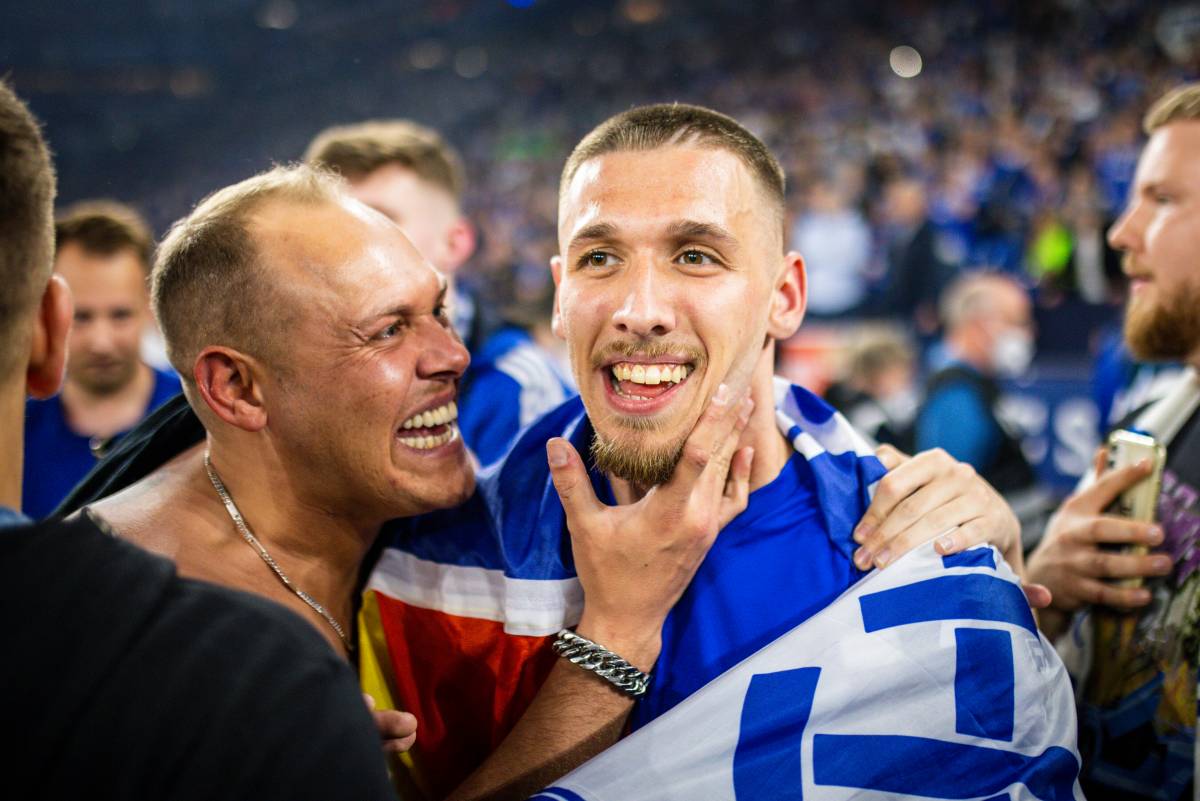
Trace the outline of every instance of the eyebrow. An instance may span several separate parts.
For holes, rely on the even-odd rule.
[[[667,228],[668,235],[678,241],[705,239],[728,245],[736,245],[736,238],[723,227],[711,223],[689,220],[673,222]]]
[[[411,315],[415,308],[412,304],[398,304],[366,315],[357,322],[355,329],[365,327],[378,320],[389,317],[406,317]],[[437,308],[445,303],[449,288],[448,282],[444,275],[438,274],[439,293],[432,307]]]
[[[678,243],[692,240],[705,239],[727,245],[736,245],[736,238],[724,228],[716,224],[692,220],[681,220],[669,224],[666,231],[667,236]],[[585,226],[577,232],[570,242],[569,249],[583,243],[601,240],[609,240],[617,238],[618,230],[615,225],[605,222],[599,222]]]
[[[600,240],[610,240],[616,238],[617,234],[617,229],[615,225],[605,222],[600,222],[587,225],[578,231],[573,237],[569,245],[568,249],[573,248],[582,243]]]

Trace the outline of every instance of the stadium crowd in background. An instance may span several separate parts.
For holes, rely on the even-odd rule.
[[[873,14],[848,15],[840,3],[782,0],[748,14],[737,3],[624,0],[566,8],[509,2],[505,14],[529,13],[533,24],[502,26],[482,6],[438,0],[413,15],[412,34],[394,42],[359,25],[325,25],[291,0],[268,0],[257,27],[357,53],[352,63],[279,52],[305,81],[231,80],[239,65],[205,54],[185,81],[168,80],[167,104],[148,90],[140,108],[118,80],[95,95],[118,95],[92,136],[55,128],[68,94],[29,56],[13,71],[15,89],[48,108],[48,139],[67,154],[69,201],[105,195],[128,200],[65,204],[58,215],[53,273],[42,302],[58,310],[61,277],[75,296],[64,388],[53,394],[54,336],[34,334],[26,409],[21,512],[40,520],[76,486],[62,511],[71,511],[142,478],[105,522],[89,511],[54,534],[82,537],[80,555],[109,559],[232,620],[246,612],[237,598],[205,595],[186,579],[199,576],[288,603],[348,654],[354,647],[331,616],[351,627],[364,569],[383,550],[366,536],[327,587],[338,598],[326,611],[260,570],[271,558],[249,551],[206,572],[176,552],[147,509],[174,516],[186,505],[164,494],[176,478],[185,497],[206,474],[216,492],[197,519],[218,508],[221,482],[202,450],[151,472],[218,426],[220,397],[178,398],[124,437],[180,389],[149,315],[146,281],[158,232],[216,186],[238,182],[272,162],[299,160],[343,176],[342,192],[387,216],[446,279],[447,308],[472,357],[432,370],[460,391],[459,399],[412,417],[413,447],[436,448],[455,422],[480,465],[498,462],[522,429],[575,392],[562,348],[549,333],[564,326],[547,263],[560,249],[567,155],[594,122],[639,103],[673,99],[710,105],[746,124],[779,158],[788,183],[781,200],[784,240],[804,256],[808,324],[775,355],[783,375],[797,369],[865,434],[906,451],[942,448],[989,480],[1016,511],[1032,580],[1046,584],[1055,599],[1041,621],[1048,636],[1061,636],[1079,689],[1085,788],[1093,798],[1180,798],[1190,794],[1195,770],[1197,478],[1193,475],[1197,322],[1189,172],[1200,105],[1193,86],[1141,119],[1153,100],[1200,70],[1200,7],[1132,3],[941,5],[878,4]],[[509,672],[531,671],[487,731],[437,777],[439,791],[449,791],[498,746],[528,706],[534,712],[511,746],[468,781],[466,795],[552,777],[613,739],[630,705],[615,705],[583,750],[513,778],[554,701],[531,702],[549,666],[522,653]],[[312,465],[310,486],[337,497],[337,517],[352,518],[380,475],[346,443],[289,434],[365,426],[367,419],[342,420],[358,395],[346,374],[329,373],[326,395],[347,392],[345,404],[283,435],[229,412],[247,453],[325,454],[331,461]],[[1103,461],[1074,460],[1115,424],[1148,429],[1170,445],[1157,526],[1117,523],[1105,510],[1144,465],[1095,482]],[[1054,417],[1037,369],[1078,385],[1093,366],[1097,413]],[[844,568],[854,578],[897,557],[861,527]],[[374,510],[357,533],[463,499],[447,484],[437,502]],[[184,581],[163,565],[96,540],[112,529],[178,561]],[[405,703],[432,719],[462,673],[450,673],[433,702],[412,682],[399,689]],[[491,525],[519,505],[489,488],[476,505],[434,519],[453,524],[498,503]],[[14,538],[11,566],[45,576],[47,553]],[[362,759],[361,709],[339,718],[355,760]],[[125,704],[139,674],[118,654],[113,663]],[[285,625],[274,654],[314,650]],[[394,611],[387,660],[409,658],[397,621]],[[439,745],[471,726],[450,716],[434,734]],[[548,551],[540,561],[568,567],[555,580],[576,581],[571,557]],[[234,488],[263,465],[239,456]],[[318,662],[345,696],[344,665]],[[1123,337],[1115,332],[1132,277],[1135,284]],[[460,557],[418,547],[442,571]],[[192,254],[193,240],[166,243],[166,258]],[[116,602],[95,608],[95,626],[111,621]],[[396,736],[396,718],[377,712],[376,725]],[[1054,438],[1077,434],[1074,454],[1064,454]],[[236,34],[224,47],[246,46],[259,32]],[[1114,553],[1128,544],[1151,546],[1151,555]],[[640,726],[658,708],[644,702],[634,716]],[[264,452],[246,432],[278,438]],[[144,601],[169,621],[178,607]],[[250,501],[283,509],[282,493]],[[301,361],[313,343],[306,339],[288,351]],[[288,384],[293,400],[320,386]],[[1059,508],[1069,478],[1085,479]],[[0,522],[28,522],[0,506]],[[176,343],[201,328],[176,326]],[[885,449],[887,465],[913,464]],[[475,681],[462,698],[493,688]],[[553,503],[548,476],[538,498]],[[436,772],[412,770],[417,785]],[[114,769],[144,771],[135,759]]]

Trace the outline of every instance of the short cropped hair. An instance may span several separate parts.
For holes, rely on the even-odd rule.
[[[134,253],[146,274],[150,272],[153,256],[154,240],[149,226],[141,215],[131,207],[112,200],[99,199],[86,201],[71,205],[60,214],[55,224],[56,249],[61,250],[67,243],[76,243],[86,252],[102,256],[109,256],[128,249]]]
[[[1143,118],[1143,129],[1148,136],[1152,134],[1158,129],[1175,121],[1191,121],[1200,120],[1200,83],[1191,83],[1178,87],[1164,95],[1152,105]]]
[[[902,330],[889,326],[871,326],[863,328],[848,349],[847,360],[847,372],[850,378],[862,382],[871,382],[895,366],[910,367],[914,364],[916,358],[912,344]]]
[[[939,315],[946,330],[951,331],[966,323],[976,319],[994,309],[997,290],[1006,286],[1018,291],[1024,291],[1020,284],[1014,279],[1002,273],[987,271],[976,271],[961,276],[949,285],[941,296],[939,306]]]
[[[26,107],[5,82],[0,80],[0,379],[6,379],[17,368],[25,346],[25,324],[47,284],[52,268],[54,242],[53,231],[53,210],[56,182],[50,154],[37,122]]]
[[[461,201],[465,188],[465,179],[461,156],[436,131],[407,120],[372,120],[350,125],[332,127],[319,133],[306,150],[305,160],[308,164],[328,168],[353,181],[363,177],[383,166],[397,164],[411,170],[419,177],[445,190],[457,201]]]
[[[279,334],[287,324],[287,302],[281,302],[279,279],[262,260],[251,230],[253,213],[269,202],[288,202],[305,206],[339,202],[344,197],[341,180],[333,173],[304,165],[280,166],[208,195],[188,216],[174,224],[159,247],[151,277],[151,299],[171,363],[187,384],[192,384],[194,360],[205,346],[224,345],[276,364],[283,344]]]
[[[652,150],[673,145],[693,145],[727,150],[742,160],[756,178],[768,197],[776,207],[782,220],[785,204],[786,181],[784,172],[778,161],[762,141],[731,117],[701,106],[673,103],[636,107],[616,115],[603,122],[583,138],[567,159],[560,182],[560,199],[564,194],[582,163],[611,152]]]

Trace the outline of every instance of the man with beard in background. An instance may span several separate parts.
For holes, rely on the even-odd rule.
[[[1132,414],[1117,427],[1146,431],[1167,447],[1167,459],[1157,506],[1157,525],[1135,522],[1104,513],[1123,491],[1149,475],[1150,465],[1144,463],[1086,479],[1052,519],[1043,540],[1029,557],[1029,577],[1050,587],[1054,602],[1042,615],[1042,626],[1049,636],[1066,633],[1072,612],[1078,617],[1059,647],[1080,684],[1080,751],[1085,755],[1082,783],[1089,799],[1180,799],[1193,797],[1197,713],[1197,649],[1200,644],[1200,420],[1200,386],[1197,376],[1200,361],[1200,85],[1191,83],[1164,96],[1147,113],[1143,124],[1149,139],[1141,155],[1127,208],[1109,231],[1109,244],[1124,253],[1123,268],[1131,283],[1124,333],[1132,354],[1142,360],[1177,360],[1189,366],[1166,397]],[[1148,555],[1124,552],[1131,545],[1151,546]],[[1097,474],[1104,465],[1103,452],[1096,459]]]

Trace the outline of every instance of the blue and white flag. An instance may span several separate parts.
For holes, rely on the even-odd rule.
[[[534,797],[538,801],[734,801],[780,801],[909,798],[1064,801],[1083,798],[1077,780],[1079,765],[1073,692],[1065,669],[1051,645],[1041,637],[1016,577],[989,546],[942,558],[928,544],[863,579],[827,608],[724,674],[660,718]]]

